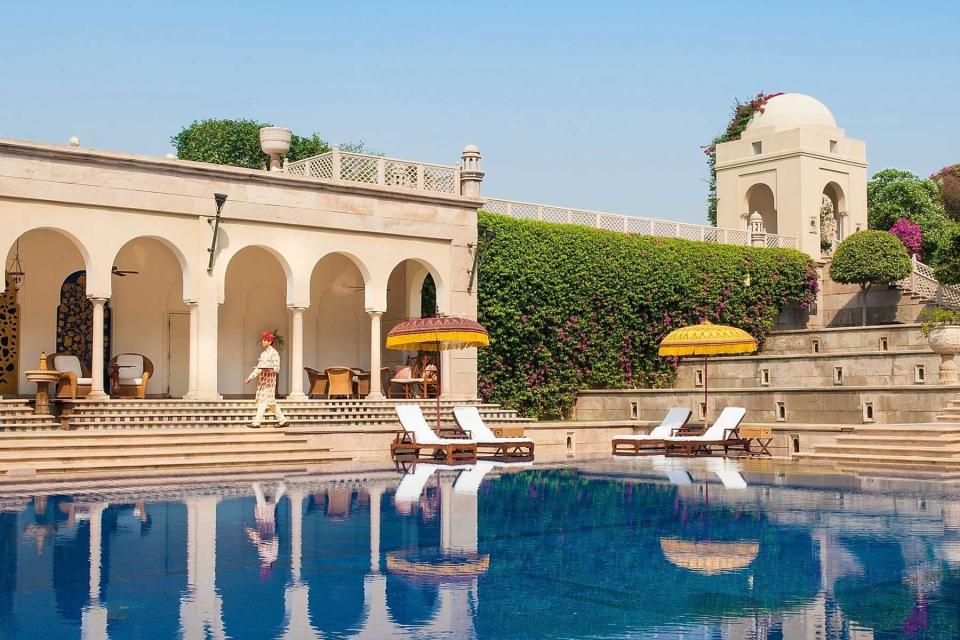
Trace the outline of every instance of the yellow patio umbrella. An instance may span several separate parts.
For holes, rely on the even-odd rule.
[[[707,401],[708,397],[707,358],[711,355],[727,355],[756,352],[757,340],[739,328],[723,325],[717,325],[707,321],[700,324],[683,327],[670,332],[661,342],[658,352],[660,356],[672,356],[681,357],[702,355],[704,359],[704,424],[707,425]]]
[[[440,316],[412,319],[401,322],[388,332],[386,343],[387,349],[418,351],[441,351],[486,346],[490,345],[488,331],[476,321],[454,316]],[[440,407],[441,381],[440,358],[437,362],[437,427],[440,427]]]

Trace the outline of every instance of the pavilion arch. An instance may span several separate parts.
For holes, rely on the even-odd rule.
[[[228,397],[251,396],[255,388],[243,382],[255,364],[260,353],[260,347],[257,338],[260,332],[277,330],[285,337],[289,336],[289,322],[287,308],[291,294],[292,275],[289,264],[274,250],[258,245],[246,245],[228,256],[223,256],[222,303],[219,308],[218,333],[218,387],[221,394]],[[289,367],[282,365],[277,385],[278,393],[286,393]],[[281,358],[289,357],[289,352],[281,350]]]
[[[38,232],[50,232],[66,239],[70,242],[80,255],[82,263],[81,269],[93,274],[95,267],[94,262],[84,242],[71,232],[59,227],[41,226],[24,229],[16,236],[8,247],[6,254],[7,258],[4,264],[5,269],[9,266],[10,260],[16,251],[17,243],[26,235]],[[0,294],[4,293],[6,288],[6,278],[0,278]],[[92,295],[90,280],[88,278],[87,293]],[[27,268],[26,261],[21,253],[22,261]],[[109,288],[106,293],[109,295]]]
[[[830,180],[823,188],[822,193],[831,200],[835,213],[846,213],[848,209],[845,194],[843,188],[835,181]]]
[[[412,318],[414,311],[420,307],[420,293],[427,275],[432,277],[436,290],[437,313],[442,314],[448,313],[450,308],[449,294],[446,285],[446,281],[442,278],[438,269],[427,260],[415,256],[398,261],[392,268],[387,282],[388,294],[390,286],[390,281],[395,278],[398,268],[406,264],[409,282],[405,282],[407,315]],[[418,318],[420,313],[415,313]]]
[[[189,271],[186,259],[180,250],[165,239],[155,236],[138,236],[127,241],[115,252],[112,266],[119,270],[113,276],[110,305],[112,310],[112,353],[139,353],[150,359],[154,366],[154,372],[148,383],[147,393],[151,395],[182,397],[187,393],[190,364],[189,309],[185,302],[190,300]]]
[[[131,245],[140,241],[150,241],[155,242],[166,248],[176,261],[179,267],[182,281],[182,301],[187,302],[193,300],[192,289],[192,281],[193,271],[187,258],[179,247],[168,239],[157,235],[144,235],[131,238],[119,245],[113,253],[113,261],[110,266],[122,266],[117,264],[120,254]]]
[[[295,295],[298,290],[293,268],[283,254],[273,247],[261,244],[247,244],[241,246],[229,247],[217,254],[216,273],[218,296],[218,303],[222,305],[227,299],[226,284],[229,267],[237,255],[249,249],[259,249],[268,253],[276,260],[282,270],[286,293],[284,302],[288,305],[294,305],[296,301]]]
[[[344,366],[366,370],[370,365],[370,322],[366,309],[366,301],[369,296],[369,272],[365,265],[354,256],[343,252],[333,252],[325,255],[314,264],[309,281],[309,306],[303,313],[303,365],[318,370],[331,366]]]
[[[770,185],[765,182],[757,182],[751,186],[745,191],[744,196],[745,213],[750,214],[754,212],[759,212],[762,216],[765,229],[767,233],[775,234],[778,232],[776,200],[775,191]]]

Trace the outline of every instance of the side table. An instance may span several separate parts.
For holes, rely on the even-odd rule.
[[[34,413],[37,415],[50,415],[49,396],[49,385],[57,381],[60,376],[60,372],[55,370],[29,370],[24,372],[25,376],[28,381],[36,383],[37,388],[35,402],[35,409]]]

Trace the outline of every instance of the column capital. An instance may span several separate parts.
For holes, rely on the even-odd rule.
[[[88,295],[87,298],[94,304],[98,304],[102,305],[106,303],[110,299],[109,296],[92,295]]]
[[[382,315],[386,312],[383,310],[372,308],[368,308],[364,310],[372,316],[375,315]]]
[[[301,313],[305,311],[308,307],[299,305],[297,304],[293,304],[291,305],[287,305],[287,309],[290,311],[295,312],[299,312]]]
[[[188,306],[197,306],[199,302],[197,299],[184,299],[183,303]]]

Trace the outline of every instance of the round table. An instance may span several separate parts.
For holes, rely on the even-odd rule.
[[[55,370],[29,370],[25,372],[25,376],[28,381],[36,383],[37,387],[35,402],[35,409],[34,413],[37,415],[50,415],[49,398],[49,384],[56,382],[60,377],[60,372]]]

